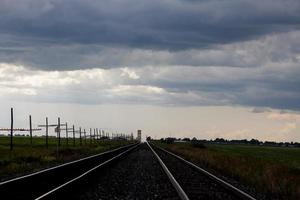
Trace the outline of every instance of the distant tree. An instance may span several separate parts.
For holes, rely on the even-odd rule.
[[[169,138],[165,138],[165,142],[169,144],[174,143],[174,140],[175,142],[176,138],[167,137]]]
[[[251,139],[250,142],[250,144],[253,144],[258,145],[260,143],[259,140],[255,139]]]
[[[182,141],[186,141],[186,142],[190,141],[190,138],[183,138]]]
[[[276,146],[278,144],[276,142],[272,141],[266,141],[265,140],[264,145],[271,146]]]
[[[215,142],[224,143],[225,143],[225,139],[221,138],[217,138],[216,137]]]

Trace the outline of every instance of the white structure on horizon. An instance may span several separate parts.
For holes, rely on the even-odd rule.
[[[143,132],[141,130],[137,130],[137,139],[140,143],[142,138],[141,136],[141,132]]]

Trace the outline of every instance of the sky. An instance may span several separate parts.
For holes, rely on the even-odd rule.
[[[0,0],[0,128],[9,127],[10,106],[15,108],[15,127],[28,127],[28,114],[33,115],[34,125],[44,122],[47,115],[54,123],[59,115],[64,122],[87,128],[100,128],[112,132],[136,133],[136,129],[141,129],[143,134],[157,138],[173,136],[178,137],[195,137],[199,139],[212,139],[219,137],[230,139],[248,139],[255,138],[265,141],[300,141],[300,0],[121,0]]]

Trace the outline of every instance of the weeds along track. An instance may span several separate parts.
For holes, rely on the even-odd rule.
[[[193,164],[174,154],[152,144],[151,145],[152,147],[161,159],[182,188],[186,194],[189,199],[201,199],[205,200],[214,199],[212,200],[220,199],[232,200],[241,199],[254,200],[256,199],[242,191],[237,188],[213,175],[201,168]]]
[[[53,167],[45,169],[40,171],[16,178],[2,182],[0,182],[0,194],[2,200],[11,199],[17,200],[20,199],[24,200],[30,199],[34,199],[44,194],[81,175],[85,173],[89,170],[118,155],[121,153],[126,151],[137,146],[137,144],[133,144],[122,147],[98,154],[77,160]]]

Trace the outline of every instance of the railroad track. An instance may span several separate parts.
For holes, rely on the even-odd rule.
[[[190,162],[177,155],[170,152],[153,144],[149,145],[151,149],[152,145],[152,151],[157,153],[157,157],[159,157],[166,166],[171,174],[172,174],[177,183],[174,183],[175,187],[180,187],[181,189],[177,190],[178,194],[184,199],[224,199],[233,200],[240,199],[251,200],[255,200],[255,198],[246,193],[214,175]]]
[[[114,154],[103,154],[96,159],[92,162],[87,159],[69,164],[77,169],[79,164],[85,168],[75,175],[65,177],[66,169],[59,167],[56,169],[49,170],[53,176],[60,177],[60,183],[52,184],[50,187],[31,185],[21,192],[12,193],[3,190],[5,185],[9,183],[10,188],[17,192],[20,186],[15,184],[19,180],[23,181],[27,179],[26,177],[5,183],[0,183],[0,195],[1,199],[74,199],[82,200],[89,199],[157,199],[185,199],[228,199],[232,200],[239,199],[249,199],[254,200],[254,198],[242,191],[178,156],[156,146],[152,144],[147,143],[145,144],[137,144],[129,146],[113,151]],[[28,177],[37,182],[35,174]],[[43,172],[36,174],[40,177]],[[55,172],[58,168],[61,172]],[[4,193],[6,198],[2,198]],[[107,158],[101,158],[105,155]]]
[[[73,180],[89,172],[89,170],[101,165],[109,160],[115,159],[119,156],[127,153],[131,150],[135,148],[138,144],[131,144],[126,146],[111,150],[101,153],[77,160],[60,165],[49,168],[33,173],[6,181],[0,182],[0,196],[1,200],[11,199],[12,200],[19,200],[35,199]]]

